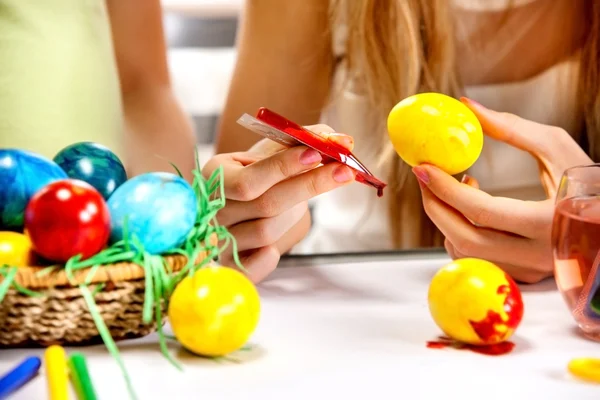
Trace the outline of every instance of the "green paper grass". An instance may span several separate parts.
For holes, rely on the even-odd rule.
[[[167,340],[172,338],[163,332],[163,310],[168,309],[168,301],[177,284],[187,276],[206,266],[226,250],[228,246],[232,246],[234,262],[239,269],[245,270],[237,255],[237,245],[234,238],[225,227],[219,225],[216,218],[217,214],[225,205],[223,167],[218,168],[207,180],[202,176],[197,155],[196,156],[197,170],[193,171],[193,180],[192,187],[196,195],[199,209],[194,227],[189,233],[181,246],[162,255],[152,255],[146,252],[137,237],[128,235],[127,220],[124,221],[124,239],[88,259],[82,261],[80,256],[73,257],[64,266],[67,277],[72,284],[79,287],[92,317],[108,351],[116,361],[124,376],[130,396],[135,399],[136,395],[128,373],[114,341],[96,305],[94,298],[104,288],[104,284],[96,284],[90,291],[90,283],[97,270],[103,266],[120,262],[134,263],[143,267],[145,274],[145,296],[143,310],[143,322],[147,324],[156,323],[159,340],[159,346],[163,355],[173,365],[181,371],[181,367],[168,352]],[[16,284],[17,267],[3,266],[0,270],[3,279],[0,283],[0,303],[10,288],[31,296],[39,296],[44,295],[26,289]],[[170,255],[181,255],[187,257],[187,264],[179,271],[174,274],[164,257]],[[83,284],[75,285],[75,272],[86,268],[90,269]],[[38,274],[45,275],[62,266],[52,266],[41,270]],[[201,252],[207,252],[208,256],[198,263],[196,260]],[[212,244],[210,240],[213,235],[217,237],[217,245]],[[180,177],[182,173],[172,164]]]
[[[17,268],[11,267],[4,265],[0,270],[0,272],[3,276],[3,280],[0,286],[0,302],[1,302],[10,288],[14,281],[14,279],[17,273]]]

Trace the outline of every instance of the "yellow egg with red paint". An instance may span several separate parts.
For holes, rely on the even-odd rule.
[[[212,266],[199,269],[194,274],[183,279],[176,287],[169,301],[168,317],[175,336],[182,346],[192,352],[202,356],[212,357],[223,356],[238,350],[248,341],[258,324],[260,312],[260,300],[258,292],[253,283],[241,272],[232,268],[220,266]]]
[[[524,307],[520,290],[512,278],[505,273],[501,268],[490,262],[474,258],[464,258],[449,263],[437,272],[430,283],[428,295],[429,310],[436,324],[449,337],[457,341],[474,345],[491,345],[505,341],[511,337],[519,325],[523,317]]]
[[[390,139],[398,155],[408,164],[413,167],[425,163],[433,164],[450,175],[454,175],[465,171],[473,165],[480,155],[483,147],[483,134],[481,125],[474,113],[465,105],[452,97],[437,93],[422,93],[408,97],[400,102],[390,111],[387,121],[387,128]]]
[[[32,265],[37,261],[32,247],[32,243],[27,235],[21,233],[9,231],[2,231],[0,234],[0,266],[5,265],[19,267],[28,266]]]

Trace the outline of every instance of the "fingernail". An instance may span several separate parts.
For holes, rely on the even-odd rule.
[[[478,108],[486,109],[485,108],[485,107],[478,102],[469,98],[465,97],[461,97],[460,100],[462,103],[474,106]]]
[[[430,181],[429,175],[425,169],[419,166],[415,166],[412,170],[415,175],[419,181],[426,185],[428,185]]]
[[[354,179],[355,177],[354,173],[352,171],[349,167],[342,165],[341,165],[334,170],[333,175],[334,180],[339,183],[345,183]]]
[[[316,163],[322,161],[322,158],[319,152],[313,149],[307,149],[301,154],[300,159],[300,163],[303,165],[311,165]]]
[[[469,175],[465,174],[465,176],[464,174],[461,180],[461,183],[465,184],[469,184],[472,180],[472,179]]]

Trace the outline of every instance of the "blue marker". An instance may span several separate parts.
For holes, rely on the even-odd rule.
[[[34,377],[36,376],[41,366],[41,361],[39,357],[30,357],[26,359],[5,375],[0,378],[0,400],[4,399],[24,385]]]

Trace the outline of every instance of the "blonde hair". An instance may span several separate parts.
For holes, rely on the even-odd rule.
[[[433,91],[456,97],[463,93],[458,71],[451,1],[445,0],[333,0],[331,11],[332,25],[341,19],[345,21],[348,31],[345,55],[350,78],[357,79],[369,103],[373,121],[380,121],[377,130],[381,132],[383,154],[390,168],[390,219],[392,238],[397,247],[408,244],[412,247],[424,247],[439,246],[443,244],[443,237],[426,215],[422,206],[418,185],[408,165],[402,162],[392,150],[387,137],[385,123],[390,109],[401,99],[420,92]],[[600,2],[593,0],[584,0],[587,6],[586,19],[587,33],[582,49],[580,80],[579,85],[581,105],[585,113],[585,134],[575,136],[583,146],[588,149],[593,158],[600,156],[600,91],[596,91],[600,86]]]

